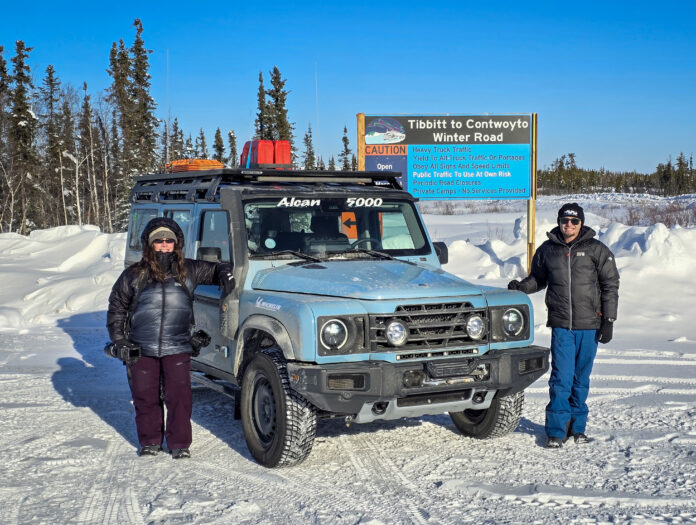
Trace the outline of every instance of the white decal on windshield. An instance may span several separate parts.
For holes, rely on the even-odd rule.
[[[378,207],[382,205],[384,199],[378,198],[361,198],[347,198],[346,201],[347,207]]]
[[[290,198],[284,197],[277,203],[277,207],[308,207],[319,206],[322,201],[319,199],[300,199],[293,197]]]

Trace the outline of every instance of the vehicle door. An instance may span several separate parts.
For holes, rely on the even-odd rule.
[[[203,350],[197,359],[210,366],[225,370],[229,368],[229,340],[220,333],[221,291],[217,285],[199,285],[194,291],[194,310],[196,329],[204,329],[211,337],[211,344]],[[199,206],[197,235],[193,246],[196,259],[217,263],[224,262],[231,262],[229,217],[228,212],[217,207],[209,207]]]

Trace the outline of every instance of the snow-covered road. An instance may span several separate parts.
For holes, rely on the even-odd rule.
[[[478,441],[461,436],[446,415],[346,427],[344,420],[321,420],[312,454],[299,466],[269,471],[254,462],[246,447],[240,422],[233,419],[233,400],[202,387],[194,387],[192,459],[175,461],[167,455],[138,458],[132,407],[123,365],[103,355],[105,298],[122,264],[123,236],[106,236],[89,229],[38,232],[32,239],[0,234],[0,440],[0,524],[51,523],[246,523],[381,524],[404,523],[696,523],[696,287],[692,264],[696,261],[696,229],[629,228],[613,222],[602,229],[622,271],[621,307],[614,342],[600,347],[592,378],[588,433],[594,440],[588,445],[567,444],[560,450],[544,449],[544,408],[548,398],[545,376],[527,390],[524,418],[516,431],[498,440]],[[504,237],[478,246],[466,240],[493,228],[511,229],[515,215],[503,213],[493,217],[427,216],[429,228],[450,244],[450,271],[481,283],[502,285],[520,269],[514,263],[523,257],[523,242]],[[537,344],[548,345],[542,293],[535,295]],[[540,228],[545,225],[541,203]]]

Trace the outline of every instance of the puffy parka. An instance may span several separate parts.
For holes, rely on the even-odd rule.
[[[595,238],[596,232],[591,228],[583,226],[577,238],[569,244],[565,242],[559,226],[547,233],[548,239],[538,249],[533,257],[531,274],[521,281],[519,289],[526,293],[533,293],[548,287],[545,300],[548,311],[547,326],[574,329],[599,329],[602,318],[617,319],[619,276],[613,255],[608,247]]]
[[[190,334],[193,312],[191,294],[198,284],[219,284],[219,271],[229,265],[197,260],[185,259],[186,276],[184,286],[179,281],[175,271],[168,271],[164,282],[155,281],[139,263],[131,265],[123,272],[114,285],[110,294],[107,315],[107,327],[112,341],[128,340],[141,346],[143,356],[160,357],[181,353],[191,353]],[[177,236],[177,242],[183,243],[183,233],[173,220],[161,218],[151,221],[142,235],[143,246],[146,243],[150,232],[161,226],[169,227]]]

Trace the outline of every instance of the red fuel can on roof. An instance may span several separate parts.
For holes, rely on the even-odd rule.
[[[240,168],[247,168],[287,169],[291,168],[291,153],[289,141],[283,140],[272,141],[270,140],[255,140],[246,142],[243,148],[240,160]]]

